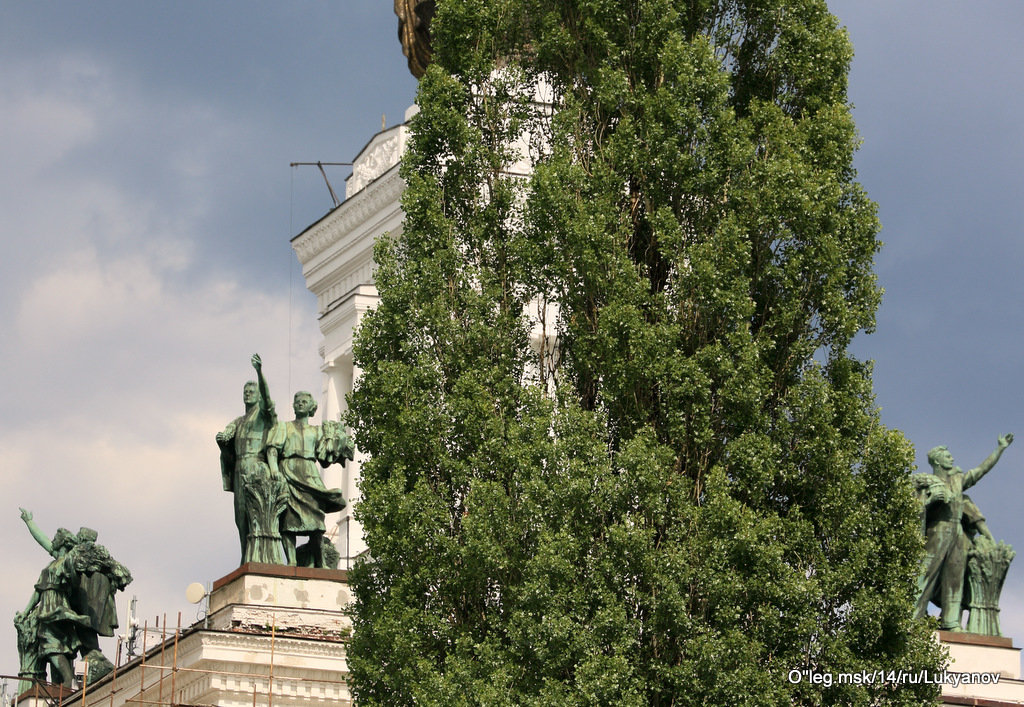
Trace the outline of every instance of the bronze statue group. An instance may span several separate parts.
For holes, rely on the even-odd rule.
[[[220,448],[223,487],[234,494],[234,516],[241,548],[241,563],[256,562],[313,567],[337,567],[338,552],[325,538],[325,514],[342,510],[346,505],[341,489],[326,489],[318,468],[354,459],[354,446],[340,423],[327,421],[319,426],[308,424],[317,407],[311,393],[301,391],[293,397],[294,421],[279,422],[262,370],[260,356],[251,357],[258,378],[243,387],[244,412],[215,437]],[[916,614],[923,619],[931,602],[940,607],[940,630],[963,631],[963,613],[969,611],[968,632],[1000,636],[998,598],[1014,551],[1010,546],[996,542],[977,506],[964,492],[990,471],[1013,440],[1010,434],[1000,436],[997,449],[977,467],[963,473],[945,447],[934,447],[927,456],[933,472],[911,476],[921,508],[926,553],[918,580]],[[117,624],[114,595],[132,580],[130,573],[96,542],[97,532],[84,527],[76,535],[61,527],[50,540],[33,521],[31,512],[20,511],[31,534],[52,558],[40,574],[27,607],[15,617],[22,680],[44,681],[49,665],[51,682],[71,686],[76,655],[86,658],[90,683],[114,667],[99,651],[98,636],[112,636]],[[297,546],[299,535],[307,538],[305,545]]]
[[[1008,567],[1015,554],[1009,545],[996,542],[976,504],[964,492],[990,471],[1013,440],[1013,434],[999,436],[997,448],[978,466],[966,472],[955,466],[950,452],[943,446],[933,448],[927,455],[932,474],[914,474],[912,478],[922,509],[926,552],[918,582],[916,612],[918,619],[926,616],[930,602],[940,607],[939,629],[947,631],[963,631],[963,612],[969,611],[966,632],[1000,637],[999,598]]]
[[[318,467],[354,459],[354,446],[340,423],[328,421],[319,426],[308,423],[317,406],[310,392],[298,392],[294,399],[295,420],[279,423],[263,374],[261,358],[255,354],[252,359],[258,380],[246,383],[242,393],[246,412],[215,437],[221,449],[223,488],[234,493],[234,514],[241,546],[241,563],[258,562],[314,567],[336,567],[340,556],[332,544],[324,541],[326,513],[341,511],[346,505],[342,490],[325,488]],[[51,683],[73,686],[75,657],[81,655],[88,664],[87,680],[92,683],[114,668],[100,651],[98,636],[113,636],[118,624],[114,596],[133,580],[128,570],[112,558],[104,546],[96,544],[97,532],[83,527],[77,535],[60,527],[51,540],[38,528],[28,510],[20,510],[31,534],[52,558],[40,574],[27,607],[15,617],[20,663],[21,690],[26,689],[31,681],[45,682],[48,665]],[[299,536],[306,536],[307,543],[297,546]]]
[[[256,562],[314,567],[335,567],[338,554],[331,543],[324,543],[325,514],[342,510],[346,503],[341,489],[326,489],[317,467],[354,459],[354,447],[340,423],[327,421],[318,426],[309,424],[308,419],[317,409],[311,393],[301,391],[295,394],[293,404],[295,420],[279,423],[263,372],[261,358],[253,354],[252,362],[258,380],[246,383],[243,389],[244,412],[215,437],[220,447],[223,488],[234,493],[234,515],[241,548],[241,563]],[[308,543],[297,547],[298,536],[308,537]]]
[[[98,636],[112,636],[117,624],[114,594],[133,580],[128,570],[110,556],[106,548],[96,543],[97,535],[94,530],[82,527],[77,535],[61,527],[50,540],[35,524],[31,513],[21,508],[21,516],[32,535],[53,559],[40,573],[30,600],[25,610],[16,614],[15,620],[20,660],[19,676],[27,688],[27,681],[45,681],[47,664],[50,668],[50,681],[70,687],[74,676],[73,663],[76,656],[82,655],[88,663],[88,680],[96,680],[114,667],[99,650]]]

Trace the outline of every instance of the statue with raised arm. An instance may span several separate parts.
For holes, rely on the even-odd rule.
[[[82,528],[77,537],[65,528],[59,528],[51,541],[35,523],[30,512],[20,508],[22,518],[33,537],[53,559],[41,573],[26,609],[15,617],[21,667],[19,673],[20,677],[42,680],[49,664],[51,682],[70,685],[73,678],[73,661],[80,652],[89,664],[88,680],[99,679],[114,667],[99,651],[98,635],[112,636],[117,625],[114,592],[123,589],[132,579],[128,570],[112,558],[106,548],[95,543],[97,535],[93,530]]]
[[[316,413],[317,405],[309,391],[301,391],[295,394],[293,402],[295,420],[278,425],[270,445],[276,449],[279,471],[288,484],[287,506],[281,518],[281,533],[284,544],[286,563],[290,565],[325,567],[323,540],[325,529],[325,514],[342,510],[346,504],[342,489],[326,489],[316,463],[324,467],[354,459],[354,447],[339,423],[327,422],[320,426],[309,424],[308,418]],[[301,535],[308,536],[308,542],[296,550],[296,538]]]
[[[940,607],[940,630],[961,631],[962,614],[965,607],[965,581],[969,557],[980,544],[982,551],[989,542],[994,546],[994,540],[978,508],[964,493],[994,467],[1004,451],[1013,442],[1013,434],[999,436],[997,448],[978,466],[965,473],[954,465],[952,456],[945,446],[936,447],[929,451],[928,458],[933,473],[914,475],[913,479],[923,506],[926,552],[918,582],[918,595],[915,614],[920,618],[926,616],[929,601]]]
[[[223,489],[234,494],[234,517],[240,540],[241,562],[282,562],[278,518],[284,509],[283,501],[284,485],[277,472],[277,449],[267,447],[268,437],[277,425],[277,416],[262,369],[262,362],[259,354],[253,354],[251,361],[257,375],[256,381],[248,381],[243,388],[244,414],[233,421],[215,437],[221,451],[221,465]]]
[[[69,554],[75,543],[75,536],[65,528],[59,528],[51,541],[34,522],[31,513],[21,508],[21,516],[33,537],[54,558],[40,573],[27,607],[14,618],[18,637],[21,669],[19,675],[24,678],[45,679],[45,667],[49,664],[50,682],[71,686],[73,678],[73,661],[80,648],[80,630],[89,626],[89,618],[71,609],[70,601],[76,580],[72,559]]]

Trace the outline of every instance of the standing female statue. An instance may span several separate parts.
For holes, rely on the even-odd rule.
[[[295,420],[278,425],[267,447],[275,448],[279,471],[288,484],[287,506],[281,517],[281,532],[287,564],[325,567],[322,540],[325,530],[325,513],[341,511],[347,505],[341,489],[327,489],[322,481],[317,463],[325,467],[336,462],[343,463],[354,456],[354,447],[337,423],[327,422],[320,426],[308,424],[308,418],[315,413],[317,406],[310,392],[301,391],[295,394],[293,404]],[[308,535],[307,556],[299,563],[295,539],[300,535]]]
[[[46,664],[50,665],[51,682],[70,685],[73,678],[73,660],[80,652],[89,663],[88,680],[98,679],[114,667],[100,652],[98,635],[113,636],[117,625],[115,594],[133,580],[129,571],[112,557],[105,547],[96,543],[97,532],[88,528],[81,528],[77,537],[65,528],[59,528],[51,541],[34,522],[30,512],[20,508],[22,518],[33,537],[53,559],[41,573],[27,607],[15,617],[21,666],[19,676],[44,681]]]
[[[51,542],[33,522],[31,513],[21,508],[21,516],[35,539],[54,558],[40,573],[29,602],[24,611],[16,613],[15,624],[17,630],[21,667],[20,677],[40,679],[45,676],[45,665],[50,664],[50,681],[70,687],[74,676],[72,662],[81,647],[80,630],[91,628],[90,617],[73,610],[70,603],[77,577],[74,568],[74,561],[70,554],[76,543],[76,537],[65,528],[58,528]]]

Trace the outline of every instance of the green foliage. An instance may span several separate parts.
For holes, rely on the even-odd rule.
[[[845,97],[850,44],[821,0],[738,2],[646,0],[450,0],[437,3],[433,64],[421,81],[412,142],[403,164],[405,227],[377,247],[379,306],[364,322],[355,352],[364,375],[352,397],[350,422],[365,453],[360,514],[373,559],[352,570],[356,599],[350,662],[354,691],[361,704],[920,704],[936,697],[931,686],[838,685],[838,672],[937,668],[939,659],[926,624],[910,620],[921,538],[907,477],[913,454],[902,436],[880,426],[868,366],[845,351],[853,335],[871,327],[880,295],[872,271],[878,220],[851,167],[857,137]],[[542,341],[539,303],[556,303],[557,355]],[[787,681],[794,667],[836,674],[832,686]],[[519,176],[511,166],[529,152],[533,176]],[[533,102],[539,86],[553,96],[553,111]]]

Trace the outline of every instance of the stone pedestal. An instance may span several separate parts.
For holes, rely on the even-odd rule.
[[[214,583],[210,598],[207,626],[213,630],[265,633],[268,627],[275,627],[275,634],[280,636],[303,635],[335,640],[346,640],[351,634],[351,621],[343,611],[351,599],[348,587],[346,571],[249,563]]]
[[[148,633],[145,655],[132,660],[112,674],[64,699],[62,704],[77,707],[93,704],[116,707],[127,704],[170,705],[186,704],[237,707],[272,704],[276,707],[352,704],[347,684],[346,648],[352,625],[344,610],[350,598],[346,571],[248,563],[213,583],[207,618],[180,631],[169,629]]]
[[[1020,649],[1013,647],[1011,638],[980,635],[971,633],[938,631],[938,639],[949,649],[950,661],[945,670],[950,674],[942,685],[942,700],[944,705],[976,705],[980,707],[995,707],[1024,704],[1024,683],[1021,679]]]

